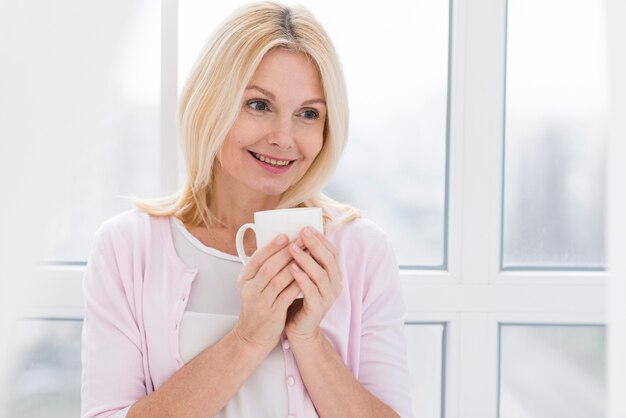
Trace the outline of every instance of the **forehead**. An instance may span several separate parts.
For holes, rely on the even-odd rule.
[[[280,48],[276,48],[268,52],[263,58],[251,79],[250,84],[257,85],[280,96],[286,94],[300,96],[308,96],[304,99],[317,98],[324,98],[324,93],[321,81],[317,67],[312,59],[307,55],[303,53],[290,51]]]

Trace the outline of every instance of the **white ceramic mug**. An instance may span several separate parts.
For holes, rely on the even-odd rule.
[[[244,249],[243,240],[246,231],[249,229],[255,230],[257,249],[261,248],[281,234],[285,234],[291,242],[299,236],[299,231],[308,225],[323,233],[323,223],[322,208],[313,207],[311,208],[294,208],[260,211],[254,213],[254,223],[248,223],[241,226],[236,235],[236,246],[239,257],[245,265],[248,262],[249,258]]]

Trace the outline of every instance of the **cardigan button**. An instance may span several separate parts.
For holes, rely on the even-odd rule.
[[[292,387],[295,385],[295,380],[293,376],[288,376],[287,380],[287,384]]]
[[[284,350],[288,350],[290,348],[290,344],[288,340],[284,340],[282,344],[282,346]]]

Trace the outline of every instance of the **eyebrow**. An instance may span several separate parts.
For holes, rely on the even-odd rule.
[[[271,92],[256,85],[250,85],[246,87],[246,90],[256,90],[260,92],[271,99],[272,100],[276,100],[276,99],[275,95]],[[326,104],[325,100],[320,98],[315,98],[317,99],[311,99],[307,100],[302,103],[302,106],[318,103]]]

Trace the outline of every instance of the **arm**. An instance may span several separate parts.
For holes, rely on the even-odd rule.
[[[301,238],[312,255],[300,252],[294,246],[292,253],[302,271],[294,270],[294,275],[305,296],[303,306],[285,328],[304,383],[320,416],[340,416],[377,417],[398,416],[391,406],[406,416],[410,416],[410,398],[402,396],[408,393],[408,375],[405,355],[406,343],[403,332],[404,305],[401,297],[395,259],[385,252],[385,261],[374,260],[367,274],[371,277],[372,288],[368,294],[368,300],[364,301],[361,363],[358,380],[352,374],[320,330],[319,323],[341,290],[341,273],[337,263],[334,246],[320,234],[315,234],[311,237],[302,234]],[[392,305],[388,310],[398,311],[388,315],[382,307]],[[387,314],[389,322],[377,320]],[[385,338],[396,338],[388,344]]]
[[[83,280],[84,304],[85,308],[82,336],[81,416],[85,418],[124,417],[130,404],[136,399],[145,396],[147,392],[143,364],[144,359],[140,332],[132,308],[133,293],[132,284],[125,282],[122,278],[114,248],[106,228],[100,228],[96,234]]]
[[[404,323],[407,311],[402,292],[397,261],[390,240],[384,236],[368,259],[366,266],[366,273],[362,312],[361,346],[358,379],[366,388],[395,409],[396,412],[404,418],[413,417],[407,357],[407,339]]]
[[[214,345],[206,349],[185,366],[180,369],[160,388],[152,394],[137,401],[130,409],[127,418],[144,417],[206,417],[215,416],[238,390],[268,354],[267,350],[258,349],[241,340],[233,330]]]
[[[319,328],[311,339],[305,340],[289,339],[303,381],[320,417],[341,417],[376,418],[395,417],[399,416],[388,406],[369,392],[352,374]]]
[[[177,417],[212,416],[217,414],[278,342],[285,322],[287,308],[300,292],[286,266],[292,260],[284,244],[272,243],[255,253],[240,277],[240,291],[242,295],[242,309],[237,326],[216,344],[208,348],[177,372],[159,389],[147,396],[144,356],[145,350],[132,306],[132,284],[123,279],[119,267],[125,264],[115,255],[114,246],[104,229],[97,234],[84,279],[85,315],[83,337],[82,418],[121,417]]]

